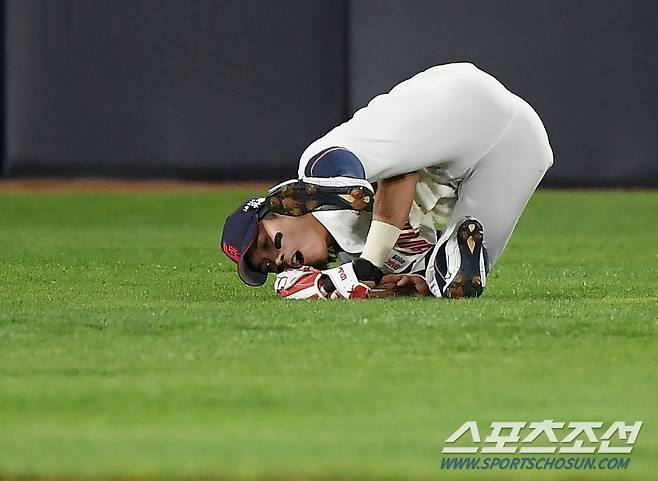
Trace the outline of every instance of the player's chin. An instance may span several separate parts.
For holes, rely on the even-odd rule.
[[[302,253],[304,254],[304,265],[310,266],[320,270],[328,268],[329,263],[329,256],[327,252],[322,253],[320,252],[307,252]]]
[[[322,261],[311,263],[304,264],[306,265],[314,268],[320,270],[324,270],[329,268],[329,263],[327,260],[323,261]]]

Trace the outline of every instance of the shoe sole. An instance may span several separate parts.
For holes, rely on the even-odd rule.
[[[301,216],[312,212],[330,210],[340,210],[371,211],[373,204],[373,193],[363,186],[327,187],[298,180],[280,186],[269,192],[266,200],[269,210],[277,214],[292,216]]]
[[[459,226],[457,233],[457,243],[459,248],[461,259],[460,269],[457,275],[450,285],[445,288],[443,296],[447,298],[467,298],[478,297],[482,295],[484,289],[482,275],[480,268],[480,258],[483,247],[483,229],[481,223],[474,219],[468,219]]]

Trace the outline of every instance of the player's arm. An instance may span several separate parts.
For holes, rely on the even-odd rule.
[[[414,197],[418,176],[417,171],[378,181],[378,187],[373,206],[373,219],[362,255],[354,264],[354,271],[359,279],[375,285],[380,282],[383,274],[381,268],[388,259],[404,225],[406,224]],[[338,147],[333,147],[321,152],[309,160],[304,169],[303,173],[306,178],[331,177],[345,177],[365,180],[366,176],[365,170],[361,162],[355,154],[346,149]]]
[[[372,220],[361,258],[369,261],[374,265],[381,268],[389,257],[402,229],[407,222],[416,190],[416,184],[418,180],[418,172],[412,172],[407,174],[400,175],[379,181],[372,216]]]
[[[394,226],[401,230],[408,221],[410,210],[415,194],[416,185],[418,181],[418,172],[413,172],[386,179],[384,179],[378,182],[378,188],[373,209],[373,220],[386,223]]]
[[[360,280],[373,282],[377,285],[381,280],[383,273],[381,269],[387,261],[404,225],[406,224],[414,197],[418,176],[417,171],[379,181],[373,209],[373,218],[360,259],[355,262],[355,272]]]
[[[417,171],[378,181],[373,210],[373,219],[360,261],[355,262],[355,272],[360,280],[378,284],[383,274],[381,268],[388,259],[404,225],[406,224],[414,197],[418,176]],[[355,154],[346,149],[339,147],[332,147],[317,154],[309,160],[304,169],[303,173],[306,178],[331,177],[342,177],[360,179],[366,179],[365,170],[361,162]]]
[[[382,267],[388,259],[404,225],[407,221],[415,193],[418,176],[417,172],[409,173],[379,181],[373,208],[373,219],[361,257],[345,268],[355,274],[359,281],[365,282],[370,286],[378,285],[383,275]],[[312,183],[322,178],[345,179],[349,185],[351,179],[358,179],[367,183],[364,166],[354,153],[342,147],[332,147],[322,151],[311,158],[300,172],[302,179]],[[331,279],[327,284],[327,289],[331,289]]]

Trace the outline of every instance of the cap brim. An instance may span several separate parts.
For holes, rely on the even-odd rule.
[[[246,259],[243,257],[238,264],[238,275],[243,282],[248,285],[253,287],[257,287],[263,285],[267,279],[267,275],[257,271],[253,270],[249,265]]]

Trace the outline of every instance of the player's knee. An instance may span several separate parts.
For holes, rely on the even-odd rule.
[[[544,161],[545,169],[546,170],[550,169],[554,162],[554,156],[551,148],[548,146],[545,151],[544,157]]]

